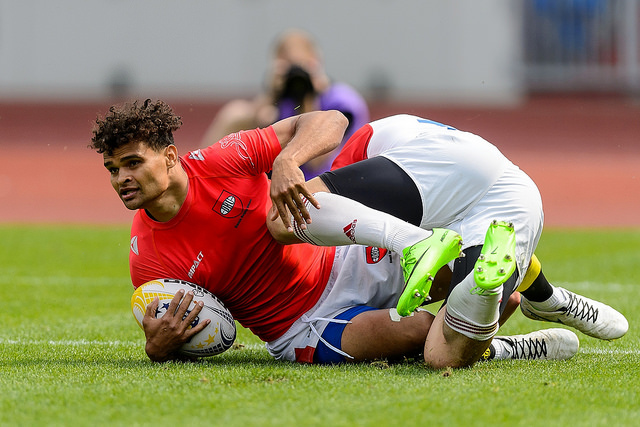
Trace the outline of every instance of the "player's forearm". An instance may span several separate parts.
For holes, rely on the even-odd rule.
[[[332,110],[330,111],[319,111],[301,115],[296,120],[292,136],[289,140],[283,147],[282,151],[276,160],[287,160],[293,162],[299,166],[314,158],[327,153],[338,147],[341,142],[348,124],[347,118],[338,111]]]

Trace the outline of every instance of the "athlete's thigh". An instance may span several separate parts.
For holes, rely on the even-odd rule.
[[[416,185],[410,176],[401,168],[390,160],[384,157],[373,157],[321,174],[318,178],[322,180],[331,193],[340,195],[359,202],[371,208],[387,213],[417,226],[419,225],[423,214],[423,205],[421,195]]]
[[[353,361],[370,360],[380,358],[395,358],[420,354],[423,350],[426,338],[434,318],[432,314],[426,311],[418,311],[411,316],[392,320],[389,309],[382,309],[363,312],[354,317],[344,330],[341,341],[342,350],[353,357]]]

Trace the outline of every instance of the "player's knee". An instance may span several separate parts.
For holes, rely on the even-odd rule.
[[[427,311],[419,310],[414,312],[412,316],[401,318],[396,314],[394,309],[390,309],[394,311],[388,311],[392,321],[389,333],[393,335],[395,339],[399,343],[403,343],[406,348],[416,349],[417,354],[422,353],[427,337],[428,333],[433,322],[433,315]]]
[[[292,244],[301,242],[293,233],[288,231],[280,219],[272,220],[268,217],[266,221],[267,228],[269,232],[276,241],[281,244]]]
[[[489,345],[487,341],[478,341],[472,340],[444,325],[441,335],[437,335],[425,343],[424,360],[426,365],[434,369],[457,368],[464,368],[473,366],[479,359],[482,354]]]
[[[454,368],[454,369],[471,367],[480,357],[473,357],[475,358],[467,357],[452,357],[425,351],[424,356],[424,361],[427,366],[433,369],[438,370],[450,368]]]
[[[267,219],[267,227],[269,232],[272,236],[277,242],[282,244],[286,244],[286,235],[289,234],[286,229],[282,223],[279,219],[274,221]]]
[[[402,355],[408,357],[418,356],[424,351],[426,339],[434,317],[428,312],[423,312],[417,311],[411,318],[403,318],[404,326],[400,328],[394,328],[392,332],[394,336]]]
[[[433,321],[433,316],[429,313],[425,311],[416,311],[413,317],[415,317],[413,327],[409,328],[403,328],[402,333],[406,342],[411,343],[416,347],[423,348],[431,325]]]

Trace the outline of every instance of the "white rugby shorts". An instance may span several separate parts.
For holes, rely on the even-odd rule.
[[[522,279],[542,233],[544,218],[541,196],[537,187],[529,176],[509,161],[507,164],[501,164],[502,172],[497,179],[477,201],[464,207],[463,211],[451,219],[428,217],[429,209],[424,209],[422,224],[429,224],[429,227],[452,229],[461,235],[463,240],[463,249],[483,244],[489,224],[494,220],[512,222],[515,228],[516,240],[516,259],[519,272],[518,286]],[[411,177],[422,194],[428,194],[430,180],[424,177],[432,178],[429,169],[421,168],[416,156],[429,156],[427,151],[414,150],[411,155],[411,162],[405,161],[396,152],[391,159]],[[451,188],[451,192],[456,192],[457,188]],[[458,203],[462,210],[463,205]]]
[[[278,360],[296,361],[296,348],[299,352],[309,347],[315,349],[326,326],[332,321],[344,323],[347,321],[332,320],[337,316],[351,307],[362,305],[383,309],[395,307],[404,287],[404,280],[400,262],[400,256],[390,251],[357,245],[337,247],[334,262],[326,288],[316,305],[295,322],[283,336],[266,344],[269,353]]]
[[[522,171],[516,166],[512,165],[503,174],[484,197],[469,211],[465,217],[447,226],[461,235],[463,240],[463,249],[483,244],[489,224],[494,220],[506,221],[514,223],[516,241],[516,259],[519,275],[516,287],[521,283],[539,241],[543,228],[544,216],[542,206],[541,196],[535,183]]]

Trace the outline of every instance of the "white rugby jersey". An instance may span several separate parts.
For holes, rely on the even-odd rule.
[[[384,156],[398,165],[413,179],[421,194],[423,202],[423,218],[421,226],[425,228],[444,227],[462,218],[487,192],[508,167],[513,165],[495,146],[477,135],[426,119],[410,115],[397,115],[375,121],[360,129],[347,143],[332,168],[334,168],[368,158],[378,156]]]

